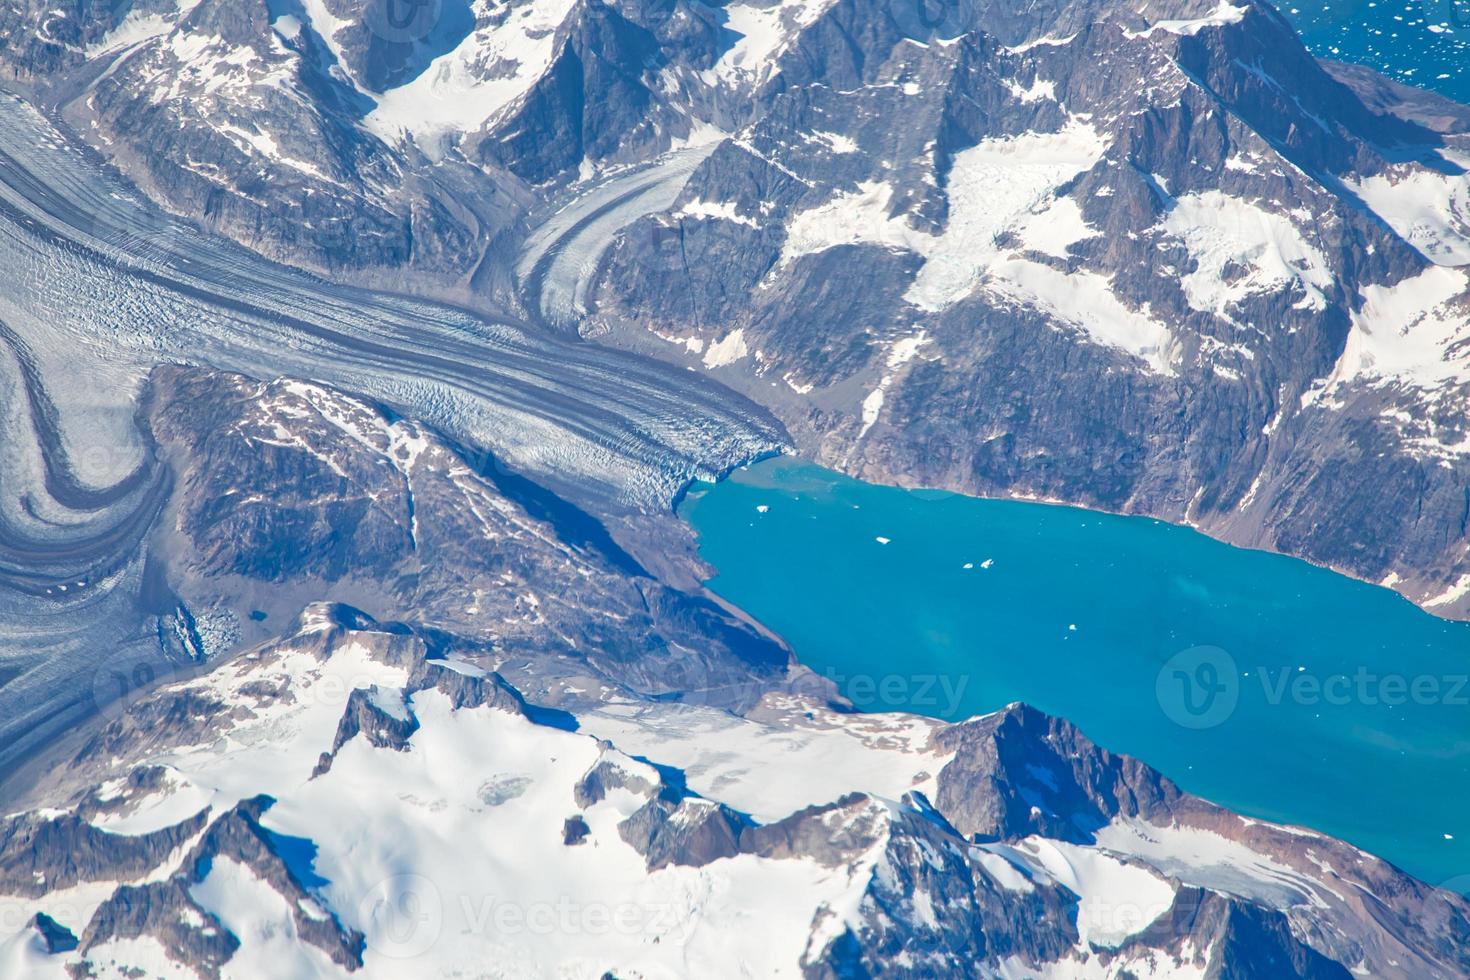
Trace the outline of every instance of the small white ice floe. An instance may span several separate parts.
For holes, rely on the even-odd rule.
[[[767,513],[770,509],[768,505],[758,505],[756,508],[757,512],[763,514]]]
[[[966,562],[962,567],[963,570],[971,570],[975,567],[973,562]]]
[[[1454,840],[1454,835],[1446,833],[1442,836],[1446,840]]]
[[[993,559],[987,559],[981,563],[980,567],[983,569],[990,569],[993,565]]]
[[[1068,629],[1070,631],[1076,631],[1078,627],[1075,623],[1073,624],[1069,624]]]
[[[874,538],[879,544],[886,545],[890,543],[891,539],[881,536]]]

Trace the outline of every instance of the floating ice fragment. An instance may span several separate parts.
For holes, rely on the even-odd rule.
[[[879,536],[874,539],[879,543],[885,545],[889,544],[891,539],[881,536]]]

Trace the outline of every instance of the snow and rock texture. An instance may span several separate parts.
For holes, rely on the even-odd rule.
[[[684,485],[785,445],[781,426],[711,376],[769,405],[812,454],[868,477],[1152,512],[1384,580],[1440,612],[1470,611],[1465,555],[1467,264],[1465,111],[1310,59],[1278,15],[1253,0],[929,4],[860,0],[433,3],[424,23],[354,0],[76,3],[0,0],[0,65],[26,101],[0,97],[1,432],[10,464],[0,474],[0,810],[0,975],[71,976],[454,975],[484,970],[688,977],[742,962],[756,975],[1194,976],[1469,977],[1470,906],[1337,841],[1234,817],[1023,706],[961,724],[843,713],[775,638],[667,574],[681,546],[663,509]],[[348,274],[497,311],[494,317],[341,284]],[[139,200],[94,149],[173,210],[250,248],[223,243]],[[259,253],[341,274],[331,283],[263,261]],[[654,353],[673,366],[580,340],[571,332]]]
[[[1201,5],[1143,16],[1112,4],[1045,4],[1016,19],[991,8],[921,34],[895,26],[884,4],[839,0],[789,36],[764,72],[765,110],[712,153],[668,211],[628,230],[593,291],[597,331],[706,369],[775,408],[802,447],[822,461],[869,479],[1078,503],[1181,520],[1235,542],[1284,550],[1394,587],[1437,612],[1462,616],[1470,607],[1464,501],[1470,478],[1470,389],[1466,145],[1451,110],[1341,72],[1346,84],[1313,61],[1278,14],[1257,3]]]
[[[248,638],[251,612],[272,609],[179,595],[166,572],[171,554],[158,539],[174,474],[157,459],[161,446],[142,406],[156,365],[195,365],[264,379],[290,374],[355,392],[420,425],[401,447],[409,455],[431,431],[461,451],[468,467],[524,492],[530,513],[571,522],[571,542],[617,537],[663,580],[695,585],[686,531],[668,515],[672,502],[691,479],[710,479],[785,444],[779,425],[751,402],[699,375],[645,358],[556,337],[507,317],[484,318],[453,307],[327,281],[279,265],[164,214],[141,198],[52,119],[8,95],[0,100],[0,264],[8,275],[0,299],[0,436],[6,452],[0,485],[0,758],[8,766],[87,716],[95,699],[128,692],[165,664],[205,661]],[[309,571],[328,580],[342,578],[370,547],[420,543],[412,520],[405,538],[379,513],[358,514],[360,500],[321,508],[312,540],[292,526],[272,529],[268,541],[341,546],[321,530],[333,521],[356,527],[364,540]],[[194,448],[236,458],[224,471],[259,482],[265,495],[314,456],[255,451],[272,441],[311,438],[288,411],[258,433],[265,442],[227,441],[224,428]],[[473,589],[491,591],[485,557],[461,548],[463,560],[416,580],[449,599],[459,574],[465,608],[475,607]],[[616,605],[654,615],[703,615],[634,591]],[[353,470],[337,460],[310,468],[333,481]],[[380,553],[361,573],[374,576],[394,558]],[[222,496],[231,488],[204,481],[197,492]],[[415,572],[404,569],[401,601],[408,602]],[[557,587],[550,593],[572,603],[578,590]],[[253,575],[271,558],[229,573]],[[207,510],[210,497],[183,502]]]
[[[463,449],[422,425],[316,383],[251,381],[240,376],[169,366],[151,373],[138,423],[149,444],[149,464],[139,472],[136,510],[127,498],[100,513],[97,535],[55,541],[25,537],[30,528],[6,525],[6,560],[24,563],[5,587],[7,615],[0,703],[0,770],[7,774],[91,713],[111,711],[160,678],[207,662],[273,634],[308,601],[346,600],[391,618],[428,621],[521,668],[548,658],[593,686],[616,685],[653,696],[698,690],[737,704],[753,680],[783,676],[790,656],[784,647],[704,597],[666,585],[616,543],[601,520],[480,452]],[[73,566],[61,584],[33,589],[55,573],[27,557],[26,547]]]
[[[1184,794],[1148,767],[1097,748],[1071,726],[1019,705],[953,726],[915,717],[847,715],[808,695],[770,692],[742,714],[549,683],[535,706],[493,669],[495,657],[464,637],[381,622],[341,605],[311,604],[283,635],[242,652],[204,676],[165,684],[95,731],[0,827],[0,963],[7,976],[183,977],[464,975],[492,963],[505,975],[678,977],[729,974],[734,963],[755,976],[1215,977],[1458,977],[1470,975],[1470,901],[1421,885],[1374,858],[1311,832],[1245,820]]]
[[[0,974],[34,977],[472,976],[490,962],[504,975],[680,977],[729,974],[733,964],[755,976],[1217,977],[1470,977],[1470,900],[1420,884],[1375,857],[1310,831],[1247,820],[1187,795],[1144,764],[1101,750],[1070,725],[1020,705],[954,725],[916,716],[852,714],[825,682],[794,667],[783,647],[722,609],[651,579],[587,515],[523,480],[476,461],[423,426],[322,385],[171,367],[154,371],[143,417],[170,492],[150,550],[158,589],[236,624],[237,643],[199,664],[137,659],[151,671],[89,723],[37,753],[0,791]]]
[[[1181,520],[1234,542],[1286,551],[1392,587],[1443,615],[1470,615],[1464,497],[1470,478],[1466,351],[1470,336],[1470,140],[1463,108],[1360,70],[1316,63],[1281,16],[1258,0],[1172,0],[1168,3],[810,0],[708,6],[676,0],[458,0],[397,6],[351,0],[146,2],[58,7],[35,0],[0,3],[1,58],[31,97],[64,110],[82,134],[168,206],[274,257],[523,315],[540,326],[639,349],[714,375],[775,410],[805,452],[864,478],[1056,500]]]
[[[342,275],[370,269],[370,278],[420,293],[434,288],[481,303],[509,301],[509,262],[519,223],[543,201],[546,186],[657,156],[706,126],[689,112],[684,83],[714,63],[725,35],[680,3],[611,6],[594,0],[440,0],[400,3],[395,0],[124,0],[61,7],[29,0],[0,3],[0,63],[31,98],[64,112],[91,143],[167,206],[268,255]]]
[[[1178,0],[1144,7],[1078,0],[1030,4],[833,0],[695,5],[676,0],[458,0],[396,8],[340,0],[52,5],[12,0],[0,7],[11,74],[168,205],[267,254],[492,307],[510,305],[547,328],[602,338],[707,371],[774,409],[806,452],[863,477],[1152,513],[1243,544],[1281,549],[1393,587],[1444,615],[1470,613],[1463,495],[1470,480],[1470,432],[1466,432],[1470,160],[1463,109],[1364,72],[1316,63],[1278,13],[1253,0]]]

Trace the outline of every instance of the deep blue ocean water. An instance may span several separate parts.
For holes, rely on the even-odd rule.
[[[1470,0],[1306,0],[1298,3],[1280,2],[1277,7],[1291,19],[1307,44],[1318,57],[1367,65],[1398,81],[1439,92],[1464,103],[1470,100]]]
[[[1441,621],[1391,592],[1289,558],[1226,546],[1184,527],[1069,508],[872,486],[792,460],[772,460],[692,493],[680,511],[699,531],[702,555],[719,570],[711,587],[785,636],[808,667],[833,677],[861,710],[908,710],[955,720],[1022,700],[1073,721],[1101,745],[1140,757],[1195,793],[1249,815],[1308,826],[1354,842],[1431,882],[1470,891],[1470,868],[1470,624]]]

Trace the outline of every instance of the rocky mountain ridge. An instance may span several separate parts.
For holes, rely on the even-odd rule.
[[[1096,747],[1072,726],[1020,705],[957,725],[909,715],[852,713],[827,682],[803,672],[779,643],[704,599],[660,585],[568,508],[499,473],[477,471],[460,452],[420,426],[321,385],[168,367],[155,373],[147,415],[172,492],[150,553],[201,642],[203,665],[159,648],[104,664],[95,720],[40,751],[1,787],[7,814],[0,825],[0,969],[8,976],[184,977],[381,975],[481,969],[488,956],[507,972],[673,976],[718,969],[735,957],[770,975],[844,976],[896,969],[905,975],[1062,976],[1470,976],[1470,902],[1415,881],[1381,860],[1317,833],[1245,819],[1189,795],[1143,764]],[[375,604],[383,621],[340,601],[347,594]]]
[[[0,609],[13,624],[0,666],[5,778],[0,786],[0,973],[28,976],[223,976],[448,973],[693,976],[741,962],[762,975],[1200,976],[1469,977],[1470,905],[1338,840],[1232,815],[1024,705],[962,723],[855,713],[769,633],[703,592],[666,508],[680,485],[785,445],[866,477],[1155,514],[1343,568],[1453,616],[1467,611],[1464,110],[1310,58],[1279,13],[1254,0],[1124,6],[1102,0],[924,5],[858,0],[440,3],[387,8],[363,0],[0,3],[0,63],[22,100],[0,100],[0,246],[16,273],[0,297],[5,440],[16,464],[0,471]],[[489,317],[297,274],[208,237],[214,231],[296,265],[460,301]],[[92,164],[95,148],[186,221],[161,216]],[[81,474],[95,430],[126,444]]]
[[[595,295],[599,323],[618,341],[702,367],[774,407],[801,446],[823,463],[872,480],[1059,501],[1186,522],[1232,542],[1288,552],[1391,586],[1438,612],[1455,615],[1465,600],[1463,407],[1466,289],[1456,197],[1465,181],[1460,137],[1367,105],[1308,56],[1274,10],[1248,4],[1171,27],[1139,31],[1105,18],[1073,35],[1009,47],[973,34],[945,44],[879,46],[860,84],[792,86],[762,120],[709,155],[669,210],[631,230],[611,252]],[[658,254],[662,238],[679,240],[678,262]]]
[[[905,975],[1040,976],[1464,976],[1470,903],[1415,883],[1379,860],[1310,832],[1244,820],[1184,794],[1149,768],[1094,747],[1071,726],[1021,706],[954,726],[906,716],[848,716],[804,695],[768,694],[743,717],[716,710],[586,694],[554,682],[542,695],[571,709],[534,708],[478,658],[340,606],[313,605],[290,631],[194,680],[171,683],[132,704],[77,751],[59,779],[31,794],[53,804],[8,817],[0,834],[0,890],[28,923],[0,942],[7,968],[31,976],[119,976],[140,965],[151,977],[244,977],[267,962],[315,976],[456,971],[492,956],[504,969],[669,977],[740,958],[769,972],[819,977],[897,969]],[[687,734],[677,767],[642,754],[652,730],[674,724]],[[830,759],[817,783],[792,765],[813,751]]]
[[[1396,589],[1439,614],[1461,616],[1470,600],[1464,517],[1467,287],[1466,146],[1458,106],[1364,72],[1321,65],[1269,4],[1192,1],[1147,7],[1071,0],[1032,5],[851,0],[724,4],[561,2],[436,4],[393,28],[375,3],[50,5],[10,0],[0,15],[11,72],[40,100],[66,107],[79,129],[168,206],[275,257],[515,314],[706,371],[776,411],[804,454],[868,479],[1153,514],[1244,545],[1281,550]],[[538,267],[526,253],[569,258]]]

